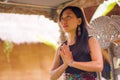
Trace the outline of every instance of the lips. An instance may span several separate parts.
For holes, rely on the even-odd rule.
[[[63,28],[69,27],[67,25],[63,25]]]

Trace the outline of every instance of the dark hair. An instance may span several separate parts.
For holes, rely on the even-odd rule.
[[[78,51],[78,50],[83,53],[89,53],[90,49],[89,51],[88,40],[88,32],[86,27],[89,26],[87,24],[87,20],[86,22],[84,14],[81,8],[74,6],[68,6],[64,8],[61,12],[59,17],[59,21],[61,21],[61,19],[62,15],[65,10],[69,9],[73,11],[77,18],[81,18],[82,20],[82,21],[81,25],[78,25],[76,31],[76,44],[75,42],[76,48],[74,49],[79,49],[74,51]],[[80,28],[80,32],[81,32],[79,36],[78,33],[78,28]]]

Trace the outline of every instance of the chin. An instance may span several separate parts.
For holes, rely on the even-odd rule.
[[[69,31],[68,30],[64,30],[64,32],[68,33]]]
[[[69,32],[69,30],[67,29],[63,29],[64,32]]]

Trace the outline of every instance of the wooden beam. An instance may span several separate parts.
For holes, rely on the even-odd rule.
[[[4,2],[0,1],[1,4],[6,4],[19,6],[32,7],[43,8],[52,9],[54,7],[44,6],[40,6],[28,4],[19,3],[7,2],[6,1]]]
[[[57,9],[57,13],[59,13],[63,7],[64,8],[66,6],[76,6],[84,8],[95,6],[97,6],[105,1],[103,0],[73,0],[73,1],[66,3],[64,3],[58,6]]]

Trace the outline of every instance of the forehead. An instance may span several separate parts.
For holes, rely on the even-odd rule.
[[[67,13],[67,15],[70,14],[74,14],[75,15],[73,11],[70,9],[66,9],[63,13],[62,15],[66,15]]]

